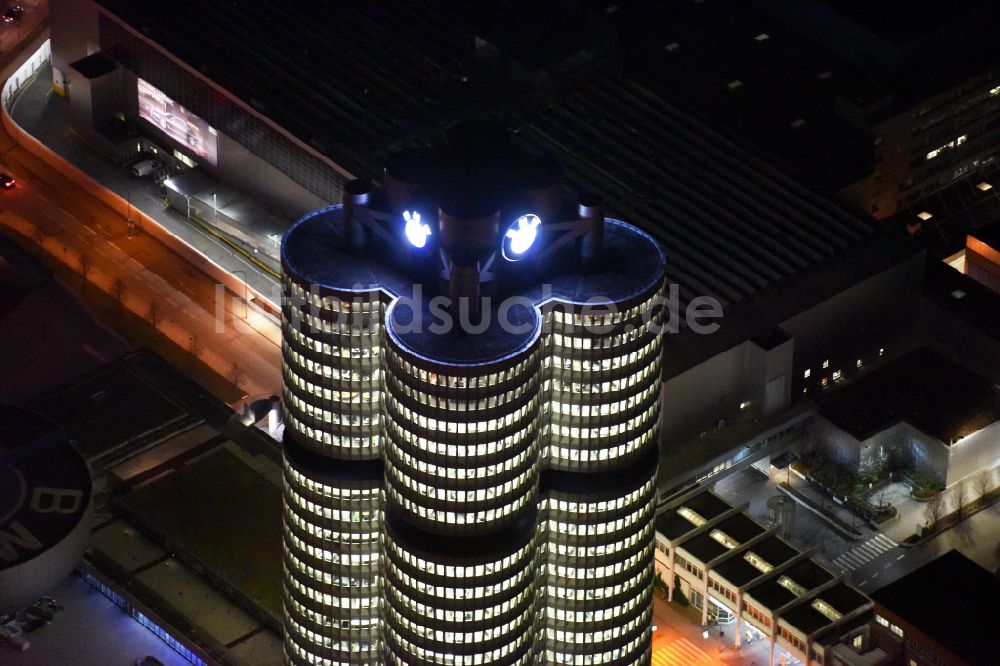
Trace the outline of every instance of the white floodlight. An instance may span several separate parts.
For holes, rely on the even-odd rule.
[[[504,234],[503,243],[503,254],[505,258],[511,261],[519,260],[533,245],[537,238],[541,220],[537,215],[529,213],[517,218]]]
[[[411,244],[417,248],[424,248],[431,233],[431,229],[429,225],[422,223],[420,213],[416,211],[404,211],[403,216],[405,222],[404,231],[406,237]]]

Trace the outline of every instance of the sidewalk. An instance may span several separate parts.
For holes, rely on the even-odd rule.
[[[824,491],[814,484],[801,478],[794,473],[788,473],[787,477],[788,485],[812,503],[828,517],[834,518],[849,529],[859,532],[857,538],[863,537],[867,531],[872,531],[865,521],[858,517],[846,507],[836,502]]]
[[[734,644],[734,633],[737,623],[721,626],[702,627],[700,623],[701,611],[691,607],[680,607],[664,600],[654,593],[653,613],[655,630],[653,637],[653,665],[658,666],[689,666],[692,654],[705,653],[699,663],[733,666],[767,666],[770,648],[767,640],[755,640],[747,645],[744,641],[738,650]],[[680,642],[687,646],[687,657],[678,654],[676,658],[672,658],[674,651],[670,648]],[[702,636],[705,630],[709,630],[709,638]],[[720,639],[720,629],[724,635]]]

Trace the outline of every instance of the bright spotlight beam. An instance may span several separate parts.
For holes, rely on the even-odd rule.
[[[431,230],[429,225],[422,223],[421,216],[419,212],[404,211],[403,215],[405,223],[404,230],[405,236],[412,245],[417,248],[424,248],[431,234]]]
[[[512,225],[508,228],[504,236],[504,256],[509,260],[513,261],[521,258],[533,245],[538,235],[538,231],[541,221],[537,215],[531,214],[525,214],[516,219]]]

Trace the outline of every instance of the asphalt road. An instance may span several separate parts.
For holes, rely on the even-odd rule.
[[[231,376],[234,363],[242,377],[240,387],[250,396],[274,394],[280,387],[280,329],[274,320],[246,307],[243,301],[217,288],[216,282],[147,234],[128,235],[128,221],[16,144],[0,126],[0,168],[16,177],[19,184],[12,190],[0,192],[0,222],[31,238],[52,256],[78,272],[85,263],[88,282],[113,295],[117,284],[122,284],[121,299],[123,306],[147,320],[154,304],[159,315],[158,329],[181,347],[190,348],[193,337],[201,359],[225,378]],[[223,294],[224,307],[217,307],[217,293]]]
[[[833,562],[847,553],[853,564],[864,558],[864,563],[846,572],[847,579],[864,591],[871,592],[899,578],[954,547],[992,572],[1000,565],[1000,504],[995,504],[914,548],[906,548],[880,537],[880,533],[858,522],[863,536],[853,542],[832,531],[820,518],[798,506],[790,543],[801,549],[814,549],[813,555],[833,572],[838,574],[843,571]],[[735,505],[748,501],[750,515],[759,520],[766,519],[766,499],[777,493],[776,482],[753,470],[743,470],[716,482],[715,492]]]
[[[852,580],[864,591],[871,592],[892,582],[952,549],[957,549],[965,555],[990,571],[995,571],[1000,564],[1000,504],[993,504],[914,548],[898,547],[882,554],[852,572]]]

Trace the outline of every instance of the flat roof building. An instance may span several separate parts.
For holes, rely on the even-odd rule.
[[[892,583],[871,593],[875,606],[873,637],[880,646],[894,658],[893,664],[907,665],[940,664],[947,666],[977,666],[995,662],[1000,646],[1000,640],[996,633],[995,619],[1000,613],[1000,579],[955,550],[951,550]]]
[[[770,641],[770,660],[793,658],[807,665],[828,663],[846,636],[859,635],[871,615],[871,600],[810,558],[810,552],[802,552],[777,536],[777,528],[762,527],[745,512],[746,506],[733,507],[706,486],[701,485],[668,500],[657,509],[655,569],[667,585],[668,600],[680,592],[701,612],[703,626],[711,619],[721,624],[736,623],[734,638],[737,649],[746,634]]]
[[[806,0],[792,4],[770,1],[714,0],[710,2],[634,2],[623,10],[618,31],[630,72],[690,112],[698,114],[769,155],[819,191],[839,197],[863,213],[885,220],[902,210],[915,215],[917,201],[993,163],[1000,152],[995,130],[1000,119],[1000,59],[994,46],[1000,35],[1000,14],[992,1],[974,0],[949,4],[908,2],[900,0],[867,3],[850,0]]]
[[[829,457],[864,475],[888,466],[905,466],[933,477],[943,486],[951,486],[970,476],[995,467],[1000,459],[1000,445],[996,436],[1000,429],[1000,391],[995,383],[938,352],[926,347],[920,347],[863,374],[845,386],[827,394],[818,402],[818,417],[813,428],[814,444]]]

